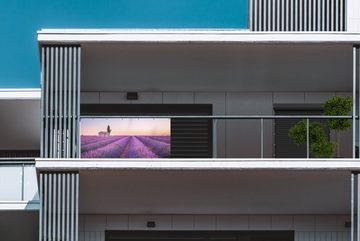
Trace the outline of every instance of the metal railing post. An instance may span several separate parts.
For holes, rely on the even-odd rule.
[[[264,120],[262,117],[260,120],[261,138],[261,158],[264,158]]]
[[[354,214],[355,216],[354,209],[354,186],[355,188],[354,181],[354,175],[352,172],[351,177],[351,241],[354,241]]]
[[[215,118],[213,121],[213,158],[217,158],[217,121]]]
[[[309,138],[310,140],[309,135],[309,118],[307,118],[306,121],[306,144],[307,154],[307,158],[311,157],[310,156],[309,151],[309,147],[310,143],[308,142],[310,142]]]

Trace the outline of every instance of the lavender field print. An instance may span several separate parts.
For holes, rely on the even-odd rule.
[[[81,118],[81,134],[80,138],[81,142],[81,158],[163,158],[170,157],[170,119],[164,118],[85,118]]]

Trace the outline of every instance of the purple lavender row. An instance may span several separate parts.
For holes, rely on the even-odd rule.
[[[163,157],[162,158],[166,157],[170,157],[170,144],[168,143],[163,143],[165,142],[155,140],[150,137],[152,136],[138,136],[137,138],[153,152],[159,157]]]
[[[82,151],[81,156],[83,158],[117,158],[121,157],[126,148],[129,144],[131,137],[127,136],[128,137],[122,137],[115,141],[105,146],[92,150],[83,153]]]
[[[113,142],[118,140],[119,139],[124,138],[124,136],[115,136],[111,137],[105,137],[105,139],[102,138],[104,137],[99,137],[99,140],[101,140],[97,142],[93,142],[89,144],[85,145],[81,145],[81,152],[85,152],[102,147],[107,145]]]
[[[139,137],[132,136],[129,144],[128,145],[128,149],[126,153],[122,153],[124,154],[120,157],[133,158],[157,158],[158,156],[154,153],[145,145],[137,138]]]
[[[91,135],[93,136],[82,135],[81,138],[81,145],[89,145],[87,144],[98,142],[104,140],[108,140],[109,138],[110,137],[103,136]]]
[[[147,136],[150,138],[155,140],[164,142],[169,144],[170,142],[170,136]]]

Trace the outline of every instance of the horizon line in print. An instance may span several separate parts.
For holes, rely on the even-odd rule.
[[[81,125],[80,137],[81,145],[81,158],[163,158],[170,157],[170,126],[171,120],[167,118],[82,118],[80,123]]]

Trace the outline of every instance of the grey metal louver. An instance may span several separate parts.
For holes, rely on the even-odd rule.
[[[78,122],[80,114],[80,76],[81,50],[79,46],[43,46],[41,49],[41,73],[42,97],[41,95],[42,115],[41,157],[48,158],[62,158],[79,157],[79,153],[78,149],[79,143],[78,136],[79,126]]]
[[[346,31],[346,0],[249,0],[250,7],[249,11],[250,13],[250,30],[253,31]]]

